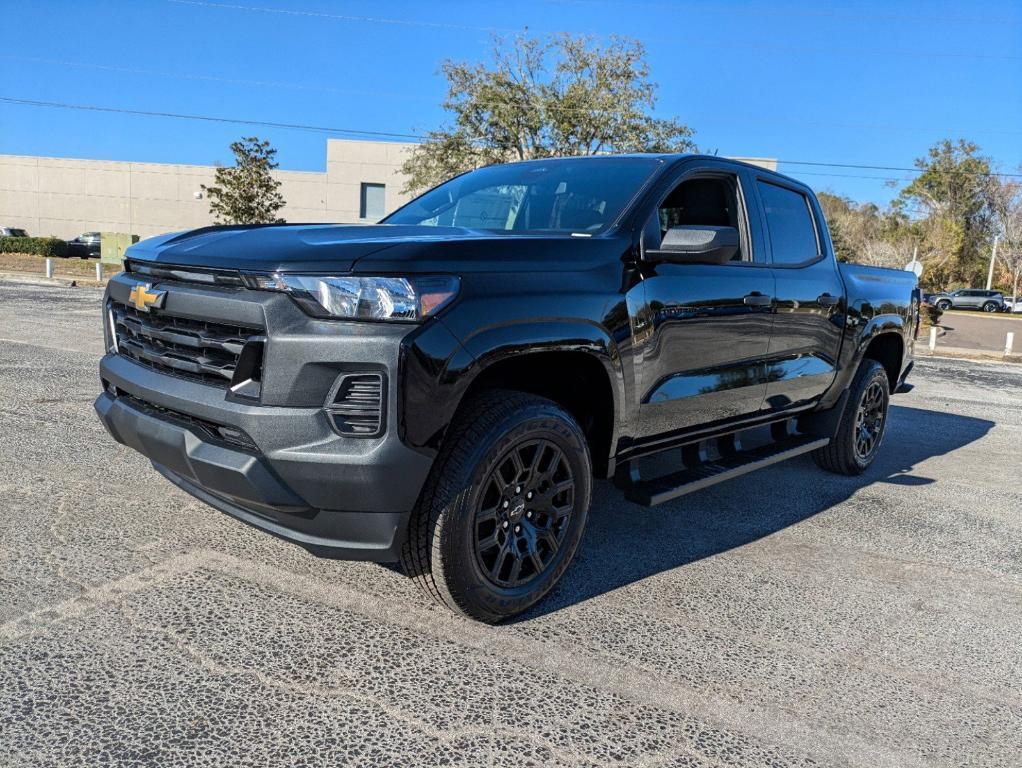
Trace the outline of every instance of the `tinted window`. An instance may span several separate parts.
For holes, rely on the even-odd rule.
[[[740,229],[737,179],[732,176],[716,178],[697,178],[684,181],[672,190],[659,206],[657,213],[659,220],[661,241],[671,227],[682,226],[711,227],[730,227]],[[732,257],[731,261],[743,261],[743,255],[740,247]],[[654,241],[651,247],[660,247]]]
[[[758,187],[765,210],[774,263],[793,264],[813,259],[819,254],[819,247],[808,201],[805,195],[776,185],[760,181]]]
[[[535,161],[482,168],[451,180],[424,194],[384,220],[388,224],[468,227],[499,232],[545,232],[594,234],[610,226],[659,164],[655,158],[602,157]]]

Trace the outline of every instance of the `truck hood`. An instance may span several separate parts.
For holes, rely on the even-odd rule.
[[[586,252],[594,257],[604,249],[591,247],[597,242],[608,243],[598,238],[538,235],[511,235],[454,227],[390,225],[369,225],[298,224],[294,225],[257,225],[210,227],[154,237],[131,246],[126,253],[127,258],[167,265],[190,266],[249,271],[316,272],[431,272],[455,269],[466,271],[502,271],[506,269],[558,269],[553,253],[565,261],[565,268],[580,268],[578,256]]]

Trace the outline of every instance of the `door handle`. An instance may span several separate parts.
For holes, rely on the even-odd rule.
[[[837,305],[840,300],[840,297],[832,295],[828,293],[822,293],[817,299],[817,301],[821,307],[832,307]]]
[[[743,300],[746,306],[760,307],[771,306],[774,297],[764,295],[759,293],[752,293],[745,296]]]

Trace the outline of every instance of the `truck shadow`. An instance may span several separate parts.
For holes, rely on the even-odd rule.
[[[890,423],[880,455],[869,471],[856,478],[823,473],[807,455],[650,509],[627,502],[609,482],[597,482],[587,530],[573,564],[553,592],[535,608],[515,620],[524,621],[568,607],[664,571],[675,569],[757,540],[801,522],[850,498],[858,490],[875,483],[890,483],[910,488],[937,482],[934,478],[912,473],[917,465],[929,458],[950,453],[984,436],[994,424],[990,421],[925,409],[891,406]]]

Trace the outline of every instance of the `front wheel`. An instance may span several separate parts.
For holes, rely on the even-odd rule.
[[[991,301],[985,303],[982,308],[984,312],[996,312],[999,308],[996,302]]]
[[[875,360],[865,359],[860,365],[852,382],[836,434],[828,445],[813,452],[813,456],[819,466],[828,471],[846,475],[860,475],[874,462],[886,430],[890,395],[888,375],[882,365]]]
[[[591,461],[585,436],[575,420],[554,401],[518,392],[494,390],[480,394],[464,405],[453,422],[412,517],[402,555],[402,565],[428,595],[449,608],[477,620],[494,623],[523,612],[543,598],[553,588],[571,562],[585,526],[591,495]]]

